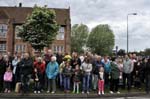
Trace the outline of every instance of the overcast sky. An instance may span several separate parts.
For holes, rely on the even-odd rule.
[[[72,25],[74,24],[78,24],[82,23],[87,25],[91,29],[95,26],[99,24],[109,24],[115,35],[115,45],[119,46],[119,49],[126,49],[126,44],[127,18],[127,14],[132,13],[136,13],[139,15],[129,15],[129,50],[132,51],[138,51],[143,50],[146,48],[150,48],[150,0],[0,0],[0,5],[3,6],[13,6],[18,5],[19,2],[23,2],[23,6],[27,6],[32,7],[36,4],[40,6],[47,5],[51,8],[68,8],[70,5],[71,11],[71,21]]]

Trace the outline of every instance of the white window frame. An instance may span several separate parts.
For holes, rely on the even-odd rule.
[[[6,38],[7,33],[8,31],[8,25],[6,24],[0,24],[0,37],[2,37]]]
[[[56,37],[57,40],[64,40],[65,38],[65,27],[63,26],[62,25],[59,29],[58,33]]]
[[[0,43],[0,51],[6,51],[6,43]]]

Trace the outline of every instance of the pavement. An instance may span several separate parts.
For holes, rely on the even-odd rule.
[[[44,93],[38,94],[28,93],[30,94],[12,93],[1,93],[0,95],[0,99],[54,99],[52,98],[61,99],[78,99],[76,98],[81,99],[97,99],[101,98],[103,99],[107,98],[116,99],[127,99],[125,98],[132,99],[149,99],[150,97],[150,93],[149,95],[143,92],[131,92],[133,93],[128,93],[112,94],[108,94],[108,93],[104,95],[99,96],[96,94],[56,94],[58,93],[54,94],[50,94]],[[129,97],[131,98],[128,98]]]

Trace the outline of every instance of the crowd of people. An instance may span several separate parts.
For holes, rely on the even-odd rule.
[[[119,94],[121,89],[128,90],[126,91],[130,92],[132,87],[134,87],[140,90],[144,85],[146,92],[149,93],[150,89],[150,58],[142,57],[135,54],[131,54],[123,56],[102,56],[88,52],[84,54],[78,55],[78,53],[74,52],[70,55],[67,53],[64,55],[60,52],[54,55],[50,49],[49,50],[40,55],[38,54],[32,57],[27,53],[22,54],[20,53],[16,53],[12,56],[10,52],[5,55],[0,54],[0,91],[5,93],[9,93],[14,90],[17,92],[21,92],[25,93],[33,91],[35,93],[40,93],[46,91],[53,94],[58,90],[62,90],[66,93],[70,93],[70,92],[78,94],[80,93],[85,94],[85,93],[89,94],[92,91],[96,92],[99,96],[105,94],[105,90],[108,88],[111,94],[115,93]]]

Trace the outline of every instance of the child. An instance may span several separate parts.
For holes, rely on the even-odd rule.
[[[76,65],[75,67],[73,81],[73,85],[74,83],[73,88],[73,93],[75,93],[76,92],[76,88],[77,90],[77,94],[79,94],[79,89],[80,79],[80,75],[81,71],[80,70],[79,65]]]
[[[72,67],[70,66],[70,62],[68,60],[65,64],[65,67],[64,67],[62,72],[64,77],[64,92],[66,93],[70,92],[70,81],[72,73]]]
[[[12,92],[10,91],[11,87],[11,86],[13,75],[10,65],[6,70],[5,74],[4,75],[4,87],[5,91],[3,92],[8,93]]]
[[[100,95],[100,94],[104,95],[104,68],[101,66],[99,69],[98,82],[98,95]]]
[[[34,93],[41,93],[41,84],[40,86],[41,75],[39,71],[38,72],[37,68],[34,68],[33,78],[34,80]]]

